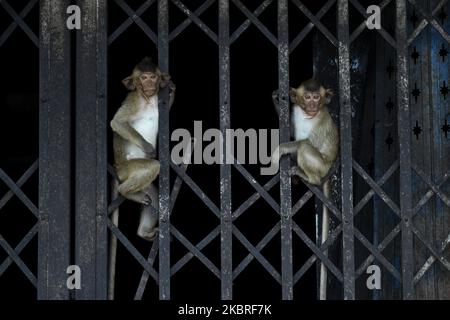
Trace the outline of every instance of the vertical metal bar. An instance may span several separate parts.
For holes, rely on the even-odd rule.
[[[66,10],[69,1],[60,1],[42,0],[40,4],[40,107],[39,122],[40,129],[39,150],[39,220],[38,253],[38,299],[49,299],[53,300],[68,299],[69,293],[66,283],[67,276],[66,271],[67,267],[70,263],[70,220],[71,188],[70,133],[71,129],[70,102],[70,32],[66,27]]]
[[[352,156],[352,130],[350,77],[349,38],[349,19],[348,0],[338,0],[338,32],[339,46],[338,50],[339,58],[339,86],[340,120],[341,152],[341,186],[343,231],[343,252],[344,300],[355,300],[355,272],[354,247],[353,199]]]
[[[281,224],[281,243],[282,273],[282,296],[283,300],[293,300],[293,272],[292,247],[291,186],[289,172],[289,160],[288,156],[281,159],[280,168],[280,202]],[[278,65],[280,113],[279,123],[280,133],[280,142],[284,142],[289,141],[290,137],[289,121],[290,117],[289,112],[289,42],[288,26],[288,0],[278,0]]]
[[[159,188],[159,298],[162,300],[170,300],[170,201],[170,173],[169,132],[169,127],[168,88],[165,89],[160,91],[159,96],[159,159],[160,163]],[[164,72],[168,72],[169,68],[169,5],[168,0],[160,0],[158,3],[158,62],[160,69]]]
[[[107,209],[107,142],[106,69],[107,32],[106,23],[106,0],[78,0],[82,12],[81,29],[77,32],[76,69],[76,119],[75,210],[75,262],[82,270],[82,278],[81,289],[75,291],[76,299],[106,299],[107,277],[107,231],[106,227]]]
[[[398,115],[398,128],[400,152],[400,199],[402,222],[401,221],[402,235],[402,277],[403,299],[409,300],[414,298],[413,269],[413,236],[411,228],[412,218],[412,198],[411,147],[410,122],[409,90],[407,58],[408,53],[406,15],[406,0],[396,0],[396,29],[397,51],[397,93]]]
[[[231,194],[231,165],[226,163],[226,152],[222,152],[222,162],[220,168],[220,188],[221,210],[221,292],[222,300],[232,300],[232,283],[233,279],[232,260],[232,222],[231,217],[232,213]],[[229,0],[219,0],[219,58],[220,90],[220,129],[223,137],[226,137],[226,130],[230,128],[230,70],[229,25]],[[223,151],[227,150],[227,144],[226,139],[223,139]]]

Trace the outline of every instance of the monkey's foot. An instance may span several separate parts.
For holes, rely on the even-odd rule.
[[[308,178],[301,169],[297,166],[294,167],[292,167],[289,172],[290,176],[295,176],[299,177],[303,180],[309,183]]]
[[[309,177],[297,166],[295,166],[290,169],[289,173],[292,178],[298,178],[305,183],[308,183],[314,185],[322,185],[323,183],[319,178],[312,176],[313,177]]]
[[[150,205],[152,202],[149,194],[142,192],[137,192],[135,193],[126,195],[122,195],[126,198],[135,202],[145,205]]]
[[[137,231],[137,235],[144,239],[148,241],[153,241],[156,237],[158,234],[159,229],[157,228],[151,228],[139,227]]]

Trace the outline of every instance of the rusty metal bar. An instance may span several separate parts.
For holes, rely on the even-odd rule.
[[[226,139],[223,139],[220,170],[220,200],[221,236],[221,294],[222,300],[231,300],[233,296],[232,283],[233,279],[232,256],[232,228],[231,165],[226,163],[227,145]],[[226,137],[226,130],[230,128],[230,33],[229,0],[219,0],[218,16],[219,16],[219,35],[218,39],[219,53],[220,101],[220,129],[223,137]]]
[[[281,275],[282,279],[282,300],[293,300],[293,294],[292,235],[291,198],[291,184],[289,170],[289,161],[288,157],[283,157],[280,163],[280,203],[281,225],[281,259],[282,271]],[[280,136],[280,143],[286,142],[290,140],[289,83],[289,43],[288,4],[288,0],[278,0],[278,70],[279,92],[280,114],[279,120]]]
[[[164,88],[159,95],[159,159],[160,163],[159,188],[159,298],[162,300],[170,300],[170,197],[170,165],[171,161],[169,147],[170,136],[169,131],[169,109],[168,105],[169,99],[169,95],[168,88]],[[160,0],[158,3],[158,63],[162,72],[169,72],[169,5],[168,0]]]
[[[412,179],[411,142],[409,96],[408,69],[408,55],[407,26],[406,22],[407,16],[406,0],[396,0],[396,29],[397,51],[397,94],[398,116],[398,126],[400,161],[400,181],[399,185],[400,189],[401,226],[402,238],[402,279],[403,299],[409,300],[414,298],[414,288],[413,277],[414,279],[413,235],[411,226],[412,222]]]
[[[71,89],[70,68],[70,32],[66,27],[66,10],[70,1],[65,0],[61,1],[43,0],[40,3],[40,81],[39,146],[39,219],[38,246],[38,299],[63,300],[69,299],[69,291],[65,285],[67,278],[66,269],[70,262],[70,217],[71,195],[71,153],[70,142],[71,116],[70,93]]]
[[[339,93],[340,115],[341,156],[341,188],[343,231],[343,249],[342,253],[344,284],[344,300],[355,300],[355,272],[354,249],[353,197],[352,134],[352,125],[350,90],[350,50],[349,46],[350,42],[349,35],[349,15],[348,0],[338,0],[338,33],[339,45],[338,49],[339,61],[338,65],[339,69]]]
[[[78,4],[82,10],[81,29],[77,33],[77,40],[76,73],[77,77],[76,94],[76,131],[75,172],[76,176],[75,183],[75,262],[83,271],[83,284],[80,289],[75,292],[76,299],[99,299],[103,300],[107,298],[107,257],[108,253],[106,220],[107,216],[107,143],[107,107],[106,103],[107,33],[106,21],[107,11],[107,0],[101,0],[79,0]]]

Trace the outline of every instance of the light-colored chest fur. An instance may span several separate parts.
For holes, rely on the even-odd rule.
[[[158,99],[156,94],[155,96],[151,97],[149,103],[143,98],[140,107],[139,105],[140,110],[131,121],[131,124],[136,131],[148,142],[151,143],[155,149],[157,144],[158,126]],[[145,157],[145,153],[137,146],[131,143],[127,148],[127,159],[141,158]]]
[[[298,105],[294,105],[292,109],[291,120],[291,124],[294,129],[294,134],[295,140],[304,140],[309,138],[311,134],[313,128],[314,128],[317,121],[317,117],[312,118],[305,113]]]

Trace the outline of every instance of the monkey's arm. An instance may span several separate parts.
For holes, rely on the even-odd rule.
[[[120,135],[124,139],[131,142],[141,148],[149,157],[154,158],[156,155],[156,151],[153,145],[144,139],[132,126],[129,122],[129,119],[133,113],[133,109],[131,106],[124,104],[119,109],[110,124],[113,131]]]

